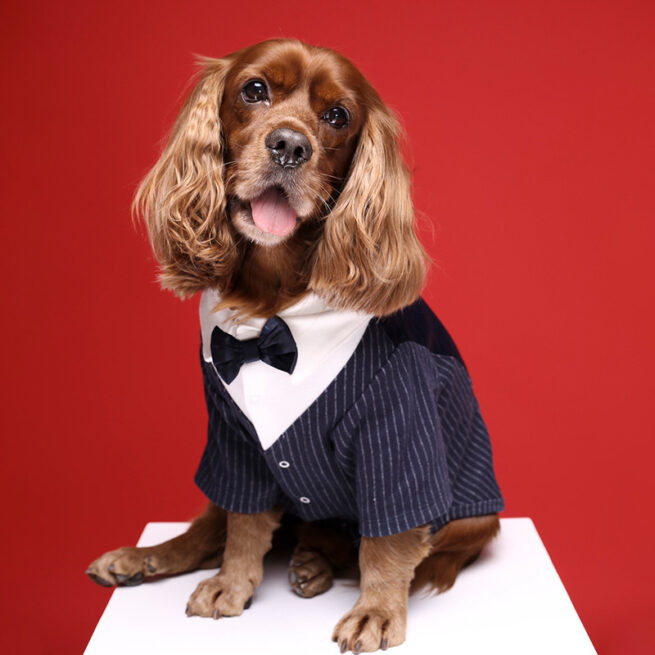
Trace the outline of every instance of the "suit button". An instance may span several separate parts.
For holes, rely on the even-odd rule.
[[[309,498],[302,496],[304,497],[300,497],[299,501],[305,504],[309,504],[311,502]]]
[[[287,461],[283,460],[279,462],[279,465],[280,467],[285,469],[290,467],[290,463]]]

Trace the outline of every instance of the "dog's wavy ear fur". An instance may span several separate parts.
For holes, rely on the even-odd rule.
[[[134,214],[145,221],[155,255],[161,266],[160,280],[163,287],[172,290],[181,297],[185,297],[229,276],[235,268],[237,249],[235,245],[236,234],[226,217],[222,134],[219,114],[226,75],[230,64],[228,59],[202,58],[198,81],[186,100],[174,126],[163,153],[139,186],[133,204]]]
[[[394,115],[376,95],[368,104],[368,114],[360,136],[346,183],[332,211],[326,218],[323,237],[318,244],[313,265],[310,287],[333,306],[342,309],[354,309],[380,316],[394,312],[416,300],[424,283],[427,259],[415,233],[414,214],[410,191],[410,177],[399,150],[398,139],[400,128]]]

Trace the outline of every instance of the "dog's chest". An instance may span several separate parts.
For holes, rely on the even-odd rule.
[[[332,310],[315,294],[310,294],[296,304],[282,311],[279,315],[289,327],[298,351],[297,363],[291,374],[277,369],[261,361],[250,362],[242,365],[236,378],[228,385],[218,377],[238,407],[251,422],[264,449],[269,448],[320,396],[349,360],[360,341],[372,316],[364,313]],[[211,336],[215,326],[241,341],[258,338],[265,322],[264,318],[251,318],[239,323],[233,320],[234,312],[230,310],[212,311],[221,298],[216,290],[204,290],[200,303],[200,318],[204,360],[212,363]]]

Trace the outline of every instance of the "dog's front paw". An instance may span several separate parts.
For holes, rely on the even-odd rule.
[[[255,585],[248,579],[238,580],[219,573],[214,577],[201,581],[189,599],[186,611],[188,616],[198,616],[218,618],[222,617],[237,616],[242,614],[243,610],[249,608],[254,593]]]
[[[396,610],[386,609],[380,606],[356,606],[353,610],[344,616],[336,626],[331,639],[338,643],[341,653],[351,650],[355,653],[370,652],[380,649],[385,650],[389,647],[399,645],[404,642],[406,630],[406,608],[400,608]]]
[[[142,583],[146,577],[154,576],[157,572],[157,565],[156,558],[151,557],[149,552],[142,548],[132,547],[124,547],[106,553],[90,564],[85,573],[95,582],[103,586],[134,586]]]

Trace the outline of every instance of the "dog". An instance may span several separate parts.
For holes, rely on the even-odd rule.
[[[293,591],[306,599],[331,588],[334,572],[358,561],[361,595],[331,635],[343,652],[373,651],[401,644],[405,640],[408,593],[425,588],[442,593],[452,586],[460,569],[474,560],[498,531],[503,500],[494,475],[489,441],[462,357],[442,324],[420,298],[427,258],[416,236],[409,174],[398,148],[399,123],[364,76],[341,53],[293,40],[279,39],[262,42],[219,59],[205,59],[160,158],[138,188],[134,208],[147,225],[153,250],[161,266],[161,285],[183,298],[200,292],[201,358],[209,417],[208,443],[195,479],[211,502],[183,535],[152,548],[122,548],[105,554],[90,565],[86,573],[100,585],[136,585],[151,577],[221,566],[218,574],[200,583],[188,601],[187,614],[215,618],[238,615],[248,608],[263,574],[262,561],[284,516],[296,517],[297,542],[288,571]]]

